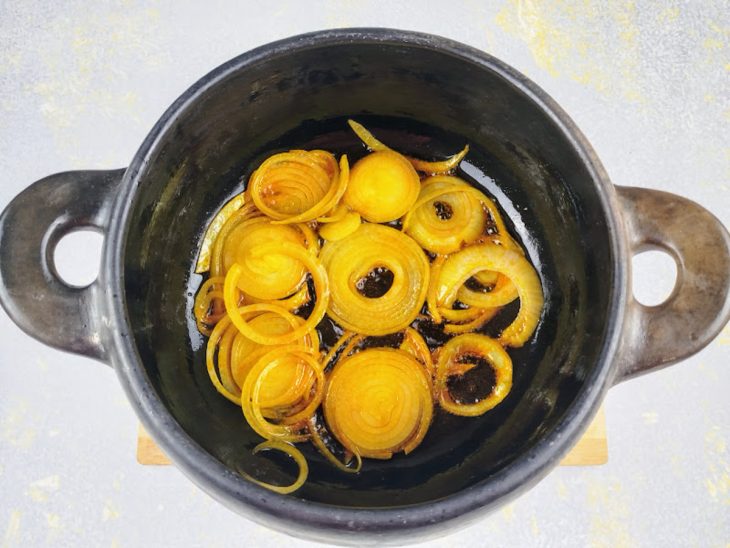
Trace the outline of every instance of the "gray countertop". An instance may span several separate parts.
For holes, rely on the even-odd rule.
[[[28,184],[54,171],[125,166],[159,115],[197,78],[235,55],[272,40],[315,29],[349,26],[390,26],[440,34],[485,50],[527,74],[562,105],[590,139],[614,183],[657,188],[685,195],[708,208],[730,226],[730,13],[724,0],[697,2],[541,2],[534,0],[488,2],[224,2],[45,2],[38,0],[2,0],[0,14],[0,209]],[[307,546],[232,514],[192,485],[173,467],[142,467],[135,462],[136,419],[112,371],[92,361],[54,351],[30,339],[0,313],[0,546],[229,546]],[[432,546],[727,546],[730,541],[730,329],[726,328],[704,351],[680,364],[612,388],[606,401],[610,461],[605,466],[558,468],[534,489],[494,514],[457,533],[433,542]],[[665,261],[641,256],[635,281],[637,293],[655,301],[672,286],[672,272]],[[93,277],[96,241],[84,240],[70,247],[63,265],[75,275]]]

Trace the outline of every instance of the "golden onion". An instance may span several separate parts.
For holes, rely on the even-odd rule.
[[[247,338],[236,329],[236,335],[231,350],[231,367],[233,379],[239,390],[245,381],[246,376],[251,368],[263,354],[276,347],[276,345],[263,345]],[[253,318],[249,322],[252,328],[262,333],[272,336],[282,335],[303,324],[304,320],[291,314],[279,311],[278,313],[265,312]],[[298,339],[295,343],[315,354],[319,351],[319,338],[309,333]]]
[[[453,414],[465,416],[478,416],[493,408],[501,402],[510,391],[512,384],[512,363],[510,357],[498,342],[484,335],[468,333],[453,338],[437,351],[437,371],[436,390],[441,408]],[[493,370],[495,379],[494,386],[490,392],[475,403],[464,403],[456,401],[450,393],[448,385],[448,377],[455,375],[462,375],[477,366],[467,360],[474,359],[486,361]]]
[[[312,417],[308,423],[310,440],[313,444],[326,459],[336,467],[342,471],[348,473],[358,473],[362,467],[362,460],[359,454],[356,453],[352,455],[355,459],[356,463],[354,467],[348,466],[352,458],[346,454],[346,462],[340,461],[329,448],[324,441],[320,433],[320,429],[317,424],[316,418]]]
[[[239,194],[226,203],[210,223],[207,228],[202,242],[195,271],[197,273],[203,273],[210,270],[211,257],[213,245],[223,227],[234,214],[243,206],[245,201],[243,194]]]
[[[238,264],[241,272],[238,284],[239,289],[247,294],[259,299],[282,299],[295,293],[304,280],[306,273],[304,264],[291,255],[279,253],[263,254],[251,254],[254,248],[262,245],[283,243],[296,245],[304,249],[305,237],[302,231],[295,226],[274,224],[264,218],[255,218],[241,223],[229,233],[222,252],[224,270],[228,272],[233,264]]]
[[[353,167],[343,200],[351,209],[357,212],[365,219],[374,223],[390,222],[399,218],[405,214],[417,199],[420,187],[419,177],[412,165],[401,155],[393,151],[386,150],[374,152],[359,160]]]
[[[253,203],[246,202],[242,207],[234,212],[223,225],[218,232],[212,244],[210,262],[209,263],[211,277],[224,276],[226,270],[223,263],[223,249],[228,240],[229,234],[241,224],[257,218],[263,220],[264,216],[255,206]]]
[[[307,439],[308,435],[303,433],[306,423],[315,412],[322,400],[324,389],[324,374],[320,364],[311,353],[297,346],[291,347],[284,346],[270,350],[259,359],[249,372],[242,387],[240,400],[243,413],[247,421],[253,430],[264,438],[295,442]],[[281,405],[277,405],[264,401],[264,393],[268,378],[279,368],[285,368],[288,376],[288,369],[293,366],[314,374],[314,381],[310,384],[310,378],[303,374],[297,377],[297,385],[293,387],[294,391],[298,390],[302,382],[313,388],[303,394],[303,405],[295,408],[288,401]],[[277,423],[267,420],[263,407],[269,410],[268,414],[278,418]]]
[[[446,254],[457,251],[465,244],[473,242],[484,234],[486,226],[486,212],[475,195],[468,191],[473,188],[454,176],[429,177],[423,182],[419,196],[414,206],[408,213],[403,222],[403,229],[422,246],[433,253]]]
[[[319,150],[309,151],[294,150],[269,157],[251,176],[247,190],[256,206],[270,218],[287,223],[297,223],[313,220],[334,208],[347,187],[347,176],[341,176],[340,167],[331,153]],[[347,166],[347,160],[344,155],[340,163]]]
[[[431,422],[433,411],[430,378],[425,369],[413,356],[401,350],[386,348],[370,348],[340,360],[328,378],[323,405],[325,420],[335,438],[348,450],[363,457],[387,459],[397,452],[403,451],[407,454],[420,444]]]
[[[361,225],[355,232],[341,240],[327,242],[323,247],[320,257],[329,279],[331,298],[327,313],[338,323],[347,329],[368,335],[384,335],[402,330],[416,318],[424,302],[429,280],[429,264],[423,250],[409,237],[397,230],[386,226],[367,223]],[[377,268],[388,269],[393,275],[392,286],[381,296],[372,298],[365,296],[358,291],[358,284]]]
[[[361,225],[361,217],[357,212],[351,211],[346,213],[338,220],[330,222],[319,227],[319,234],[323,239],[333,241],[342,239],[353,233]]]
[[[406,156],[407,160],[411,163],[416,170],[430,174],[442,174],[450,172],[457,168],[460,163],[469,151],[468,143],[460,152],[445,160],[439,161],[426,161],[411,157]],[[392,150],[373,136],[371,132],[354,120],[347,120],[351,128],[367,147],[374,151]]]
[[[233,265],[226,276],[224,286],[224,299],[229,316],[240,332],[250,339],[261,344],[272,345],[290,343],[303,336],[313,330],[326,313],[330,298],[329,286],[326,271],[320,263],[301,247],[285,243],[278,244],[265,244],[253,248],[251,253],[255,256],[269,254],[286,254],[300,261],[311,274],[316,293],[315,304],[308,318],[303,324],[292,330],[279,335],[269,335],[254,328],[242,317],[247,314],[254,314],[268,311],[278,313],[287,311],[279,305],[266,303],[247,305],[239,308],[237,294],[242,270],[238,262]]]
[[[288,443],[276,440],[267,440],[257,445],[253,450],[254,455],[262,451],[269,450],[277,450],[286,454],[294,460],[298,468],[298,473],[297,478],[291,485],[285,486],[279,486],[260,481],[244,471],[240,473],[250,481],[260,486],[277,493],[282,494],[289,494],[299,489],[305,483],[308,476],[308,465],[302,453],[295,447]]]
[[[495,271],[509,278],[510,284],[483,294],[483,300],[490,303],[484,307],[500,306],[511,302],[514,290],[520,299],[520,309],[516,318],[503,332],[500,339],[501,343],[510,346],[522,346],[535,330],[542,310],[543,296],[540,281],[533,267],[525,257],[516,251],[495,244],[481,244],[468,247],[448,257],[440,268],[437,281],[434,283],[436,306],[450,307],[456,299],[460,289],[469,278],[481,270]]]

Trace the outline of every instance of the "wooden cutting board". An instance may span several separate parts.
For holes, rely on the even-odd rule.
[[[570,466],[584,466],[605,464],[608,459],[608,451],[606,433],[605,416],[603,408],[601,408],[583,436],[561,462],[561,465]],[[143,465],[169,465],[171,462],[140,424],[138,432],[137,449],[137,461]]]

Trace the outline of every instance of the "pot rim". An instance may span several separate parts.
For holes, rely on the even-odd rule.
[[[620,338],[628,288],[627,246],[616,192],[592,147],[570,118],[547,93],[519,72],[485,52],[443,37],[410,31],[379,28],[351,28],[318,31],[295,36],[267,44],[240,55],[209,72],[184,92],[165,112],[147,136],[126,171],[115,202],[104,254],[104,268],[107,312],[113,337],[112,362],[127,396],[141,421],[164,451],[193,482],[214,497],[254,519],[290,533],[293,526],[310,537],[323,538],[334,535],[361,532],[377,535],[403,534],[436,526],[503,503],[531,487],[551,470],[576,441],[596,411],[615,375],[615,358]],[[192,107],[202,93],[249,66],[298,50],[351,43],[409,46],[448,54],[495,73],[527,96],[547,114],[575,150],[589,171],[608,224],[608,234],[615,268],[610,287],[611,293],[609,318],[598,363],[584,383],[584,387],[553,431],[534,445],[530,450],[491,477],[443,499],[406,506],[380,509],[341,507],[277,494],[254,484],[235,474],[201,447],[184,431],[161,401],[147,375],[136,348],[124,297],[123,250],[126,242],[128,219],[139,183],[140,174],[144,172],[154,152],[181,113]]]

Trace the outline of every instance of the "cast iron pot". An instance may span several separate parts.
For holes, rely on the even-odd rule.
[[[565,113],[537,86],[500,61],[467,46],[435,36],[385,29],[355,29],[317,32],[266,45],[224,64],[194,84],[162,115],[127,169],[60,173],[36,182],[15,198],[0,217],[0,299],[11,318],[30,335],[51,346],[89,356],[112,366],[145,427],[178,467],[199,486],[227,506],[261,523],[299,536],[342,543],[413,541],[445,532],[512,499],[547,474],[578,439],[612,384],[696,354],[719,332],[730,314],[730,236],[715,217],[693,202],[669,193],[612,185],[592,149]],[[202,230],[211,217],[263,157],[277,150],[315,146],[356,153],[361,147],[343,123],[347,116],[359,117],[385,138],[391,135],[405,153],[444,157],[466,141],[473,147],[463,167],[497,197],[539,271],[547,299],[540,328],[527,346],[514,351],[515,385],[507,400],[478,420],[439,415],[422,446],[410,456],[366,463],[360,476],[342,475],[305,447],[311,468],[308,483],[294,495],[280,496],[246,481],[237,471],[245,469],[271,481],[287,481],[291,472],[285,465],[250,455],[259,438],[246,426],[238,409],[216,394],[207,377],[202,358],[203,343],[190,320],[191,297],[200,279],[192,273]],[[65,233],[90,226],[105,234],[103,258],[99,279],[86,288],[69,287],[60,281],[52,261],[53,246]],[[675,290],[663,305],[647,308],[632,299],[629,270],[633,253],[657,247],[673,255],[679,268]]]

